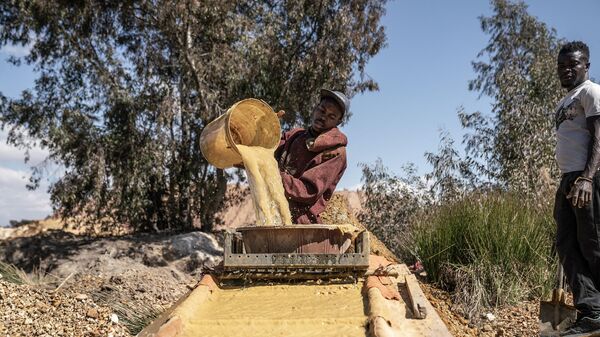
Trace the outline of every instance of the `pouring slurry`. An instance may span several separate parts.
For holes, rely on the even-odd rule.
[[[288,203],[285,197],[277,162],[274,157],[274,152],[279,142],[281,129],[277,116],[271,107],[264,102],[256,99],[245,99],[235,104],[225,113],[206,127],[201,136],[201,149],[206,159],[218,168],[227,168],[243,164],[246,171],[257,220],[256,226],[268,226],[291,225],[292,221]]]

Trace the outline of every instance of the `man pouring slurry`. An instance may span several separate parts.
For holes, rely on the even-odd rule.
[[[257,218],[257,225],[262,226],[321,223],[320,213],[323,212],[346,168],[346,152],[347,138],[337,127],[341,122],[349,107],[349,99],[342,92],[322,89],[319,103],[313,110],[311,116],[311,124],[308,129],[296,128],[283,134],[279,144],[275,150],[257,146],[235,145],[244,163],[236,167],[246,169]],[[285,113],[281,110],[277,115],[280,117]]]
[[[583,43],[578,41],[565,44],[560,50],[557,60],[557,70],[561,85],[569,93],[559,102],[555,115],[555,124],[557,137],[556,158],[562,174],[560,185],[556,194],[554,214],[557,226],[556,248],[562,265],[574,295],[575,305],[579,312],[577,321],[562,335],[583,334],[600,330],[600,176],[598,172],[600,165],[600,85],[589,81],[589,48]]]
[[[279,145],[275,152],[275,157],[278,163],[285,194],[288,200],[293,222],[300,224],[321,223],[320,213],[323,212],[346,168],[346,152],[347,138],[337,127],[341,122],[348,110],[350,102],[342,92],[323,89],[320,94],[320,102],[312,111],[311,124],[307,129],[301,128],[293,129],[283,134]]]

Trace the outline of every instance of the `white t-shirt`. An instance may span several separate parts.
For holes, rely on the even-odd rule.
[[[584,170],[587,162],[591,136],[586,123],[586,118],[588,117],[600,115],[600,85],[587,80],[566,94],[566,96],[559,102],[555,112],[555,122],[557,133],[556,157],[558,165],[562,173]]]

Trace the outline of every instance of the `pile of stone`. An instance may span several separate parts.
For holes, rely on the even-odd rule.
[[[87,336],[91,337],[108,336],[117,337],[130,335],[125,327],[120,324],[118,316],[110,309],[104,306],[97,305],[88,295],[61,290],[57,291],[32,286],[12,284],[0,279],[0,336],[46,336],[50,337],[61,336]]]

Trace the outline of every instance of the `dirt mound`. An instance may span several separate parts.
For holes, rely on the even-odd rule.
[[[126,328],[120,325],[117,317],[112,309],[95,303],[92,299],[85,295],[66,290],[56,292],[24,285],[17,285],[0,280],[0,307],[9,310],[2,310],[0,325],[0,333],[4,336],[100,336],[130,336]]]
[[[255,220],[254,207],[250,196],[233,189],[233,187],[228,187],[233,190],[227,192],[229,193],[246,196],[241,197],[238,203],[233,204],[217,215],[223,220],[224,225],[217,226],[216,229],[219,230],[236,228],[255,224]],[[330,203],[332,206],[328,207],[330,210],[341,204],[336,203],[337,198],[342,197],[346,200],[343,203],[343,212],[348,211],[350,215],[355,215],[362,210],[360,193],[358,191],[343,190],[335,192]]]
[[[496,337],[511,336],[528,337],[539,336],[539,326],[538,319],[539,301],[534,300],[522,302],[515,305],[491,310],[486,317],[482,317],[482,321],[478,326],[472,323],[462,316],[456,313],[449,293],[426,283],[421,283],[421,286],[428,299],[449,329],[453,336],[460,337]]]
[[[4,282],[2,286],[3,291],[14,295],[6,298],[0,291],[0,312],[9,312],[0,319],[8,336],[93,336],[130,336],[126,331],[135,332],[186,293],[196,282],[203,270],[213,267],[221,262],[222,250],[214,235],[197,232],[178,234],[142,234],[117,237],[97,237],[81,236],[61,230],[40,230],[37,235],[18,236],[0,242],[0,260],[30,272],[41,271],[49,274],[56,280],[51,284],[54,289],[62,283],[60,292],[54,293],[38,287],[18,286]],[[108,321],[106,317],[114,314],[119,323]],[[52,303],[58,303],[63,306],[54,307]],[[32,318],[36,323],[29,323]]]
[[[342,193],[336,193],[332,197],[327,206],[326,210],[320,215],[324,223],[331,224],[351,224],[358,228],[368,230],[356,219],[356,214],[349,205],[348,196]],[[384,245],[376,236],[369,232],[370,236],[371,253],[377,255],[383,256],[392,261],[401,262],[399,258]]]

